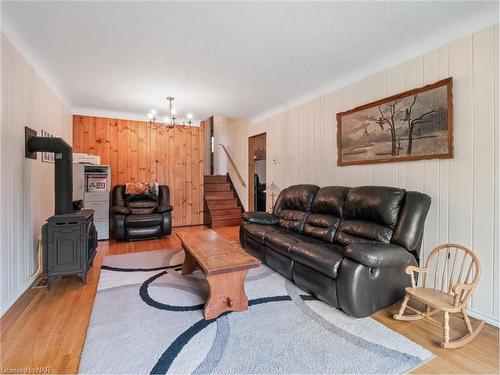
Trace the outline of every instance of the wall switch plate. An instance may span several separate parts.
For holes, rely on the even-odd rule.
[[[37,136],[37,132],[34,130],[28,127],[25,127],[25,157],[28,158],[36,160],[37,158],[37,153],[35,152],[31,152],[29,149],[28,142],[30,137]]]

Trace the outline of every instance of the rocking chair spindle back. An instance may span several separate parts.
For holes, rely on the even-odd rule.
[[[405,289],[406,294],[398,314],[393,315],[396,320],[416,320],[427,318],[436,323],[442,324],[434,320],[431,316],[441,311],[443,312],[443,341],[440,345],[446,348],[454,348],[462,346],[471,341],[479,333],[485,322],[480,323],[476,330],[473,329],[467,314],[468,303],[479,280],[480,274],[480,267],[479,260],[473,252],[464,246],[457,244],[443,244],[432,250],[427,259],[424,268],[408,266],[405,271],[410,277],[412,286]],[[449,313],[460,313],[463,318],[469,334],[460,339],[450,342],[449,335]],[[426,305],[425,313],[408,305],[410,297]],[[415,273],[424,273],[423,286],[418,288],[415,278]],[[411,315],[405,315],[404,312],[407,308],[416,313]]]

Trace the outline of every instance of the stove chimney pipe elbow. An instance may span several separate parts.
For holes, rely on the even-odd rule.
[[[73,182],[72,171],[72,147],[61,138],[30,136],[27,142],[27,145],[30,152],[54,152],[55,176],[55,215],[64,214],[73,212],[72,197],[73,193],[72,180]]]

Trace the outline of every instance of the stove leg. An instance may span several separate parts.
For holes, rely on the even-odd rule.
[[[55,279],[54,277],[50,277],[50,275],[47,279],[47,288],[50,290],[52,287],[54,283]]]

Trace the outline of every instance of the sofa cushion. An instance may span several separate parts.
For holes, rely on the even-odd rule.
[[[386,243],[391,241],[394,230],[405,195],[405,190],[397,188],[376,186],[364,186],[349,189],[346,195],[343,216],[343,220],[339,226],[334,238],[334,242],[344,246],[352,243],[376,241]]]
[[[341,246],[346,246],[351,244],[364,243],[376,243],[377,241],[353,235],[343,232],[339,229],[336,233],[334,240],[334,243],[337,244]]]
[[[129,240],[138,239],[156,238],[162,235],[161,225],[154,225],[156,226],[151,226],[143,227],[139,228],[129,227],[126,229],[127,233],[127,237]]]
[[[133,228],[141,228],[153,226],[160,225],[162,224],[163,216],[157,213],[147,214],[130,215],[125,218],[126,227]]]
[[[348,188],[342,187],[336,187],[330,186],[321,188],[318,190],[313,200],[310,213],[306,219],[303,230],[304,234],[333,243],[333,239],[341,220],[343,213],[343,207],[345,198]]]
[[[278,222],[279,226],[285,229],[293,231],[300,233],[304,226],[308,213],[303,211],[288,209],[284,209],[279,212],[278,218]]]
[[[294,185],[283,190],[279,195],[273,211],[274,215],[278,218],[278,223],[281,227],[301,233],[307,216],[307,214],[310,210],[313,199],[319,187],[315,185]]]
[[[133,215],[138,214],[151,214],[155,211],[158,206],[158,205],[157,201],[149,200],[137,200],[139,201],[135,201],[127,202],[127,206]]]
[[[346,220],[341,223],[338,230],[343,233],[349,235],[363,239],[371,240],[376,241],[388,243],[390,241],[393,231],[390,227],[388,227],[372,222],[365,221],[361,220]]]
[[[317,192],[312,203],[311,211],[314,213],[331,215],[339,218],[343,218],[344,203],[346,195],[350,188],[344,187],[329,186],[320,188]]]
[[[377,186],[364,186],[349,189],[346,196],[344,209],[344,218],[348,220],[361,220],[380,224],[388,227],[394,229],[397,221],[399,212],[405,196],[405,190],[397,188]]]
[[[274,212],[277,217],[276,212],[282,209],[290,209],[302,211],[310,211],[312,202],[315,195],[319,188],[318,186],[314,185],[303,184],[301,185],[294,185],[282,190],[278,198],[274,208]]]
[[[342,246],[327,243],[323,241],[315,240],[310,240],[308,241],[302,241],[292,244],[290,251],[291,258],[296,262],[306,265],[323,274],[336,279],[338,269],[343,258],[342,254],[343,250]]]
[[[273,225],[265,225],[250,223],[246,223],[242,225],[243,234],[248,235],[258,242],[264,245],[264,239],[267,233],[275,231],[280,227]]]
[[[341,222],[339,218],[331,215],[323,214],[310,213],[308,216],[304,225],[303,232],[305,234],[325,241],[332,242],[337,229],[340,223]]]
[[[292,245],[305,237],[301,235],[288,230],[283,230],[278,231],[268,232],[265,236],[265,245],[271,249],[283,255],[289,256],[289,250]]]

